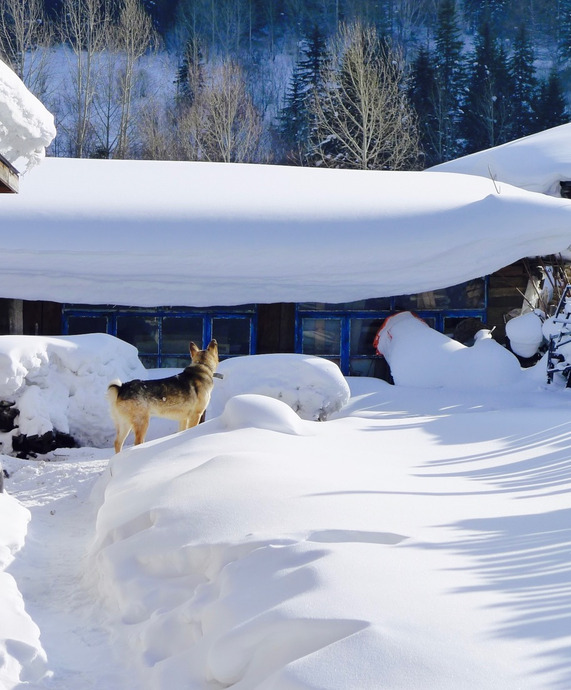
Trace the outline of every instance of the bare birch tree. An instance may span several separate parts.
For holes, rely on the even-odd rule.
[[[44,93],[48,64],[48,49],[52,42],[53,36],[50,23],[47,21],[42,0],[0,0],[0,55],[33,93],[41,97]]]
[[[110,35],[110,17],[109,6],[106,0],[63,0],[62,39],[71,52],[70,68],[71,86],[68,101],[70,112],[68,118],[60,122],[60,127],[66,131],[69,139],[70,154],[75,157],[84,157],[92,152],[89,148],[93,125],[92,121],[94,100],[97,87],[101,52],[109,45]]]
[[[312,113],[314,122],[312,156],[316,165],[365,169],[401,169],[415,166],[419,152],[419,142],[415,116],[401,87],[403,73],[400,58],[377,34],[375,29],[357,24],[341,25],[338,35],[331,45],[323,79],[324,88],[313,100]]]
[[[183,157],[191,159],[226,162],[253,162],[259,159],[262,136],[262,126],[261,119],[246,88],[241,69],[231,61],[225,61],[211,74],[211,81],[203,86],[192,105],[179,117],[179,128],[184,148]]]
[[[141,4],[140,0],[123,0],[121,6],[118,25],[116,31],[116,48],[120,57],[119,89],[120,93],[120,120],[117,147],[114,155],[118,158],[128,157],[130,145],[129,136],[131,124],[133,93],[135,82],[137,64],[141,57],[157,43],[157,37],[153,28],[151,19]]]

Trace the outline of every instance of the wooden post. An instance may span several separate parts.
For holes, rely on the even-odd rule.
[[[23,305],[23,300],[19,299],[10,300],[9,311],[9,333],[12,335],[22,335],[24,332]]]

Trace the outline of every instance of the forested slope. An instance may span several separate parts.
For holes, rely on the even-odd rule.
[[[571,48],[571,0],[487,0],[188,0],[0,0],[0,54],[55,115],[59,132],[50,154],[63,156],[268,162],[373,169],[421,168],[567,122]]]

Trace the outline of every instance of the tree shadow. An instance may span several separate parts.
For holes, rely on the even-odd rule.
[[[559,680],[551,681],[549,687],[565,689],[571,687],[571,560],[571,509],[563,509],[535,515],[522,515],[494,518],[470,519],[455,523],[452,527],[461,534],[458,539],[444,544],[414,545],[414,548],[423,548],[447,550],[469,557],[474,565],[469,569],[479,575],[482,584],[459,588],[458,593],[492,591],[502,594],[502,603],[498,605],[506,614],[504,623],[496,630],[497,638],[520,638],[545,641],[550,649],[540,653],[542,672],[558,673]]]
[[[457,443],[476,444],[494,440],[494,447],[475,452],[427,462],[429,467],[437,468],[458,466],[453,472],[423,472],[421,476],[442,478],[457,477],[487,482],[490,492],[503,492],[508,491],[525,492],[526,498],[564,493],[571,489],[571,424],[565,412],[555,412],[546,427],[544,415],[537,416],[520,410],[503,412],[492,415],[486,414],[479,420],[480,415],[470,415],[470,419],[464,419],[453,434],[451,428],[458,425],[458,421],[453,419],[436,419],[426,425],[427,431],[438,439],[439,444],[445,445],[444,438],[450,443],[455,436]],[[467,464],[494,460],[494,465],[470,469]]]

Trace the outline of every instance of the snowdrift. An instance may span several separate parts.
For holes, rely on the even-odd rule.
[[[473,346],[468,347],[431,328],[423,321],[410,312],[401,312],[387,319],[378,335],[377,351],[387,359],[395,384],[423,388],[443,387],[464,389],[479,388],[500,388],[507,385],[513,385],[522,381],[523,373],[516,357],[493,339],[489,331],[479,331]]]
[[[4,616],[0,622],[0,682],[6,686],[103,687],[115,690],[159,690],[189,686],[202,690],[232,686],[244,690],[423,688],[534,690],[569,686],[570,615],[569,520],[571,434],[569,390],[539,385],[521,376],[525,383],[460,388],[393,386],[375,379],[350,379],[351,400],[322,424],[300,418],[288,404],[275,398],[250,392],[229,396],[220,414],[195,428],[123,450],[70,449],[36,462],[1,456],[10,473],[6,488],[28,501],[32,513],[31,534],[21,549],[30,513],[8,494],[0,495],[0,594]],[[48,361],[50,387],[66,391],[73,379],[75,394],[103,416],[93,375],[130,369],[131,351],[95,338],[83,342],[16,339],[11,345],[12,386],[29,387],[31,353]],[[430,350],[429,329],[421,325],[416,346]],[[301,389],[316,379],[310,362],[300,378]],[[68,396],[52,397],[52,404],[67,410]],[[264,375],[261,367],[252,383],[261,386]],[[102,354],[95,365],[90,347]]]
[[[325,421],[329,416],[342,408],[348,401],[350,394],[349,386],[336,364],[327,360],[313,356],[296,354],[268,354],[228,359],[220,363],[217,371],[225,378],[216,380],[207,414],[208,418],[219,416],[223,411],[228,401],[234,396],[249,393],[264,395],[283,401],[288,405],[303,419],[317,421]]]

